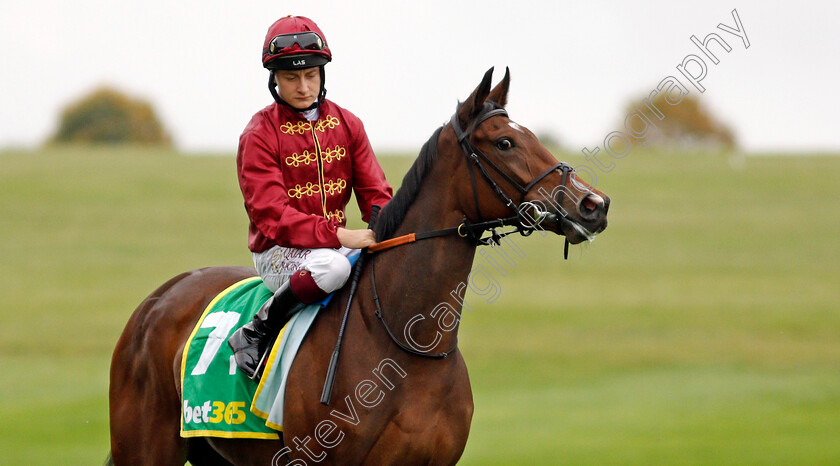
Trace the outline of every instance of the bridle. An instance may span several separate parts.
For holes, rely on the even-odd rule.
[[[566,190],[566,185],[573,168],[564,162],[557,163],[523,186],[502,170],[469,140],[473,131],[463,131],[458,121],[458,112],[459,106],[450,121],[462,151],[467,159],[474,198],[479,221],[474,224],[467,219],[457,227],[412,234],[379,243],[380,247],[372,246],[367,249],[371,252],[376,252],[418,240],[454,234],[471,239],[478,245],[500,244],[500,239],[507,235],[518,232],[526,237],[537,227],[534,223],[525,224],[521,207],[525,205],[536,209],[536,205],[524,200],[531,189],[546,177],[559,169],[562,173],[560,197],[556,202],[560,205]],[[503,203],[514,212],[513,216],[485,221],[481,211],[475,174],[473,168],[473,164]],[[385,320],[376,286],[374,261],[372,257],[371,262],[371,278],[373,297],[376,307],[375,314],[381,322],[392,341],[399,347],[410,354],[435,359],[443,359],[457,349],[457,338],[452,347],[445,352],[432,354],[418,350],[400,341],[393,333]],[[471,128],[476,129],[485,121],[496,116],[508,116],[506,110],[486,102],[480,114],[475,118]],[[485,164],[498,174],[521,194],[520,203],[516,203],[505,193],[486,169]],[[502,233],[496,233],[495,229],[503,226],[515,226],[514,230]],[[480,238],[488,230],[492,230],[492,236],[485,238]],[[568,255],[568,238],[563,253]],[[436,138],[439,134],[442,128],[435,133]]]
[[[527,203],[531,207],[536,207],[524,199],[532,188],[545,178],[557,170],[562,171],[560,198],[556,202],[560,205],[565,194],[566,186],[570,174],[574,171],[571,166],[563,162],[559,162],[543,172],[523,187],[522,185],[502,170],[471,142],[470,137],[473,131],[462,131],[458,119],[458,108],[450,121],[462,151],[467,158],[468,165],[476,208],[480,222],[483,221],[473,167],[474,164],[495,193],[507,207],[515,212],[515,218],[519,220],[519,226],[530,230],[534,230],[534,224],[526,225],[522,223],[523,215],[520,206]],[[509,117],[505,109],[496,107],[490,103],[485,103],[483,110],[475,119],[471,126],[475,130],[485,121],[495,116]],[[521,194],[519,204],[515,203],[501,188],[488,172],[484,165],[485,163]]]

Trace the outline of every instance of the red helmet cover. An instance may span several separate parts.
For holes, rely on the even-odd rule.
[[[268,69],[273,69],[286,68],[281,64],[287,60],[281,60],[282,58],[294,56],[309,56],[315,59],[310,61],[311,66],[319,66],[331,61],[332,56],[325,36],[315,22],[308,18],[301,16],[295,16],[289,15],[278,20],[272,24],[269,28],[264,41],[262,58],[263,66]],[[309,32],[309,31],[317,33],[324,42],[324,46],[322,50],[301,50],[297,44],[293,47],[284,49],[278,53],[272,54],[269,50],[269,46],[272,39],[279,35]],[[295,68],[295,66],[289,66],[289,68]]]

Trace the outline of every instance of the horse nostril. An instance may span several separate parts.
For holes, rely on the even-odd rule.
[[[590,218],[594,216],[599,210],[605,209],[605,203],[604,199],[597,195],[593,194],[589,194],[580,202],[579,207],[580,214],[586,218]]]

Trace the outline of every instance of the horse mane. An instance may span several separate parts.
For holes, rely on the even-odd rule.
[[[379,214],[374,229],[377,241],[383,241],[391,238],[403,221],[419,192],[423,180],[432,167],[438,152],[438,140],[442,131],[446,125],[438,128],[429,139],[421,148],[419,155],[404,177],[401,186],[392,198]],[[478,115],[503,107],[495,102],[487,99]],[[475,123],[482,120],[476,116],[466,125],[468,134],[473,132]],[[456,108],[456,116],[460,110],[462,102]]]
[[[423,145],[417,158],[404,177],[401,186],[392,198],[381,211],[374,227],[377,241],[382,241],[391,238],[404,219],[410,207],[418,195],[422,182],[426,175],[431,169],[436,158],[439,135],[445,127],[441,126],[433,134],[427,142]]]

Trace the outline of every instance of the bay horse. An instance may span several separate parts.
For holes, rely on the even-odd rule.
[[[492,67],[467,100],[459,105],[450,122],[438,129],[426,144],[392,200],[382,210],[374,229],[379,240],[410,237],[413,242],[371,254],[361,270],[357,293],[351,305],[330,406],[318,402],[348,296],[347,286],[319,313],[302,344],[289,373],[284,402],[284,429],[279,440],[204,438],[180,438],[180,367],[185,343],[206,306],[221,290],[256,273],[248,267],[211,267],[184,273],[169,280],[144,300],[132,314],[113,352],[109,389],[111,454],[107,463],[121,465],[166,465],[190,462],[195,465],[353,464],[392,465],[455,465],[464,451],[474,411],[468,370],[456,343],[464,293],[481,233],[512,218],[525,226],[563,235],[573,245],[604,231],[610,198],[577,177],[571,167],[556,160],[531,131],[513,122],[504,110],[510,82],[510,72],[491,90]]]

